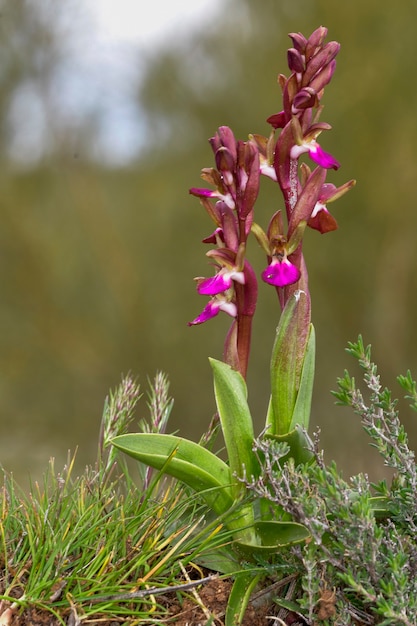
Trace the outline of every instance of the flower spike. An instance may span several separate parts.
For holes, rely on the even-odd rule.
[[[215,316],[222,310],[235,318],[225,341],[224,359],[246,378],[251,338],[251,327],[258,296],[257,278],[247,259],[249,234],[254,235],[267,257],[267,265],[261,275],[263,281],[275,287],[282,312],[296,290],[302,290],[305,295],[302,311],[296,315],[299,330],[297,354],[304,355],[310,330],[311,308],[307,269],[303,253],[303,240],[308,226],[323,233],[335,230],[338,224],[327,208],[327,203],[339,197],[354,184],[352,180],[337,188],[326,181],[329,171],[340,167],[338,160],[323,149],[317,138],[322,132],[331,129],[331,125],[319,119],[323,109],[322,100],[324,92],[334,73],[340,44],[334,41],[326,42],[327,28],[319,27],[308,38],[300,33],[290,33],[291,44],[287,55],[289,74],[278,74],[278,81],[282,94],[280,106],[266,119],[272,128],[268,136],[251,133],[247,141],[237,140],[229,127],[221,126],[209,140],[214,156],[214,167],[202,168],[201,176],[211,189],[193,188],[189,192],[198,198],[215,225],[215,231],[203,240],[215,247],[206,254],[215,262],[215,276],[197,279],[197,293],[212,298],[203,311],[190,325],[199,324]],[[266,231],[255,221],[254,208],[258,195],[261,175],[268,177],[280,188],[283,198],[283,208],[276,208]],[[314,163],[314,168],[298,161],[302,154],[307,154]]]

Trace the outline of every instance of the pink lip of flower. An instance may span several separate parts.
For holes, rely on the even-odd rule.
[[[294,283],[298,281],[301,275],[300,270],[285,257],[281,260],[274,257],[270,264],[262,273],[262,279],[269,284],[278,287],[283,287]]]
[[[231,209],[235,209],[235,203],[230,193],[222,194],[218,191],[214,191],[209,189],[203,188],[190,188],[189,193],[195,196],[199,197],[212,198],[216,198],[225,202],[226,205]]]
[[[197,290],[200,295],[216,295],[228,290],[232,285],[233,280],[241,284],[245,284],[245,277],[243,272],[232,270],[234,271],[221,271],[214,276],[203,280],[197,285]]]
[[[337,170],[340,166],[340,163],[329,153],[325,152],[315,140],[310,140],[312,141],[304,142],[300,145],[296,145],[291,148],[290,155],[292,159],[297,159],[302,153],[308,152],[311,159],[317,163],[317,164],[326,169],[333,169]]]
[[[221,310],[226,313],[232,317],[237,317],[237,307],[233,302],[229,302],[225,300],[212,299],[206,306],[202,312],[192,322],[188,322],[188,326],[196,325],[201,324],[218,315]]]

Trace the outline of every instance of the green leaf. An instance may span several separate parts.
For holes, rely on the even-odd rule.
[[[294,296],[287,303],[281,315],[276,334],[271,361],[271,397],[269,417],[272,421],[268,432],[272,434],[283,434],[289,430],[293,408],[295,403],[296,389],[294,376],[295,370],[295,352],[296,342],[289,342],[287,338],[291,328],[291,322],[294,322],[295,310],[298,303]]]
[[[232,478],[229,466],[211,452],[192,441],[172,435],[156,433],[138,433],[121,435],[112,440],[113,445],[130,456],[144,463],[180,480],[202,495],[211,508],[219,515],[226,514],[234,504],[232,493]]]
[[[236,576],[229,598],[225,618],[225,626],[238,626],[242,623],[246,609],[253,591],[254,589],[265,573],[256,572],[248,571],[239,572]]]
[[[241,374],[224,362],[213,359],[209,359],[213,371],[216,402],[227,452],[231,476],[243,478],[245,474],[250,478],[259,474],[259,466],[253,450],[254,435],[252,418],[247,401],[247,391],[246,384]],[[238,536],[243,540],[256,543],[256,534],[253,529],[254,517],[253,502],[245,502],[239,509],[238,516],[234,522],[234,528],[239,530]],[[233,499],[237,502],[246,495],[246,487],[243,482],[235,481],[231,487]],[[231,523],[227,523],[231,529]]]
[[[236,553],[232,548],[230,544],[225,545],[227,546],[217,548],[207,552],[205,550],[200,556],[200,554],[192,558],[193,562],[210,570],[224,574],[234,574],[240,567],[240,560],[241,556]]]
[[[256,467],[256,459],[252,449],[254,440],[253,422],[247,400],[247,391],[246,384],[240,373],[234,370],[224,362],[209,358],[213,371],[216,402],[221,424],[227,452],[231,474],[242,477],[244,468],[248,477],[257,474]],[[237,497],[245,492],[245,486],[237,482],[234,488],[234,496]]]
[[[255,545],[241,541],[237,541],[237,547],[247,558],[252,556],[264,554],[270,554],[281,550],[282,548],[302,542],[309,538],[310,534],[306,527],[298,523],[294,522],[259,520],[254,525],[254,529],[259,540],[260,544]]]
[[[281,315],[278,326],[271,359],[271,399],[267,417],[268,434],[282,435],[290,431],[293,420],[293,416],[300,387],[307,346],[310,341],[309,364],[306,370],[305,386],[302,393],[305,398],[300,398],[300,404],[296,411],[299,419],[306,419],[302,412],[301,402],[308,399],[309,388],[307,384],[311,377],[311,364],[314,359],[314,352],[313,348],[314,340],[310,326],[310,306],[309,299],[303,291],[297,291],[287,302]]]
[[[287,433],[282,435],[269,435],[269,433],[265,433],[265,438],[281,442],[286,442],[289,446],[290,449],[287,455],[283,456],[279,461],[283,463],[289,458],[293,458],[296,466],[297,465],[310,462],[313,457],[311,450],[310,452],[311,445],[305,431],[301,427],[297,426],[294,429]]]
[[[307,623],[308,618],[301,613],[301,606],[296,602],[285,598],[279,597],[274,598],[274,602],[280,607],[287,609],[289,611],[294,612],[300,616]]]
[[[409,392],[405,395],[405,399],[410,400],[410,406],[412,410],[417,411],[417,391],[416,382],[413,380],[412,375],[410,370],[407,370],[406,376],[400,374],[397,378],[397,381],[406,392]]]
[[[296,426],[300,426],[308,431],[310,417],[312,396],[314,383],[315,363],[315,333],[313,325],[310,323],[310,331],[307,343],[304,359],[299,388],[289,430],[293,430]]]

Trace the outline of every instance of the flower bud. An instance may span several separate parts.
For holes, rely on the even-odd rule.
[[[333,41],[327,44],[318,52],[307,63],[306,69],[303,76],[302,84],[307,86],[314,76],[334,59],[340,50],[340,43]]]
[[[327,35],[328,29],[324,27],[320,26],[311,34],[306,43],[305,52],[307,62],[315,54],[317,49],[322,47],[323,42]]]
[[[318,99],[316,91],[310,87],[305,87],[298,92],[295,96],[293,102],[293,109],[295,111],[304,109],[311,108],[318,106]]]
[[[315,91],[315,92],[320,93],[323,89],[330,81],[335,71],[336,67],[336,60],[333,60],[325,66],[320,72],[318,72],[310,82],[309,87]]]
[[[289,69],[293,72],[300,73],[304,72],[305,66],[303,58],[301,54],[294,48],[290,48],[287,53],[287,57]]]
[[[306,47],[307,43],[307,39],[300,33],[290,33],[289,36],[293,43],[295,49],[302,54],[305,54]]]

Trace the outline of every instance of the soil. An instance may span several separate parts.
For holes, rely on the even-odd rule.
[[[205,611],[192,599],[186,599],[181,607],[174,603],[169,609],[174,619],[171,621],[177,626],[202,626],[208,622],[210,615],[214,616],[213,626],[223,625],[226,607],[232,584],[231,581],[216,579],[204,586],[198,594]],[[270,620],[267,619],[268,611],[268,607],[264,607],[260,610],[255,610],[250,604],[244,617],[243,626],[266,626]]]
[[[161,617],[158,623],[179,626],[204,626],[209,622],[214,626],[223,626],[226,607],[232,584],[230,580],[214,578],[197,590],[197,597],[190,593],[182,596],[181,601],[175,593],[159,596],[158,603],[166,607],[167,613],[166,617]],[[63,626],[61,622],[49,611],[33,607],[28,607],[22,612],[10,610],[10,604],[3,601],[0,605],[0,626]],[[294,626],[301,626],[305,622],[300,622],[298,617],[290,613],[281,621],[274,620],[272,616],[277,614],[277,606],[264,605],[256,608],[249,604],[244,618],[242,626],[271,626],[278,623]],[[86,625],[103,626],[119,626],[123,624],[129,625],[130,621],[125,615],[119,619],[115,618],[107,620],[103,614],[85,619],[78,616],[75,608],[61,613],[61,618],[67,626],[82,626]],[[155,624],[155,620],[149,624]]]

